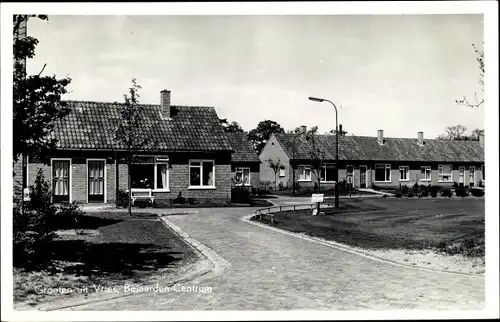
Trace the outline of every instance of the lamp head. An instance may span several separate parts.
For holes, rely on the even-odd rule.
[[[313,97],[312,97],[307,98],[312,101],[319,102],[323,102],[324,100],[323,98]]]

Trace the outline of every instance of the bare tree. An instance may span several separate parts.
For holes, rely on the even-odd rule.
[[[273,170],[274,174],[274,188],[276,192],[277,180],[277,174],[283,166],[278,156],[278,158],[275,160],[271,159],[271,158],[266,161],[269,163],[269,167]]]
[[[446,133],[442,134],[437,137],[438,139],[447,140],[462,140],[465,136],[466,138],[465,132],[466,134],[467,128],[464,126],[460,125],[456,125],[454,126],[450,126],[446,127]]]
[[[480,71],[479,79],[479,83],[481,86],[481,90],[484,94],[484,73],[485,69],[484,62],[484,49],[478,49],[475,44],[472,44],[472,45],[477,56],[476,60],[478,63]],[[474,98],[472,102],[465,96],[461,99],[456,101],[457,104],[467,106],[473,108],[475,108],[481,106],[484,102],[484,98],[479,99],[477,93],[474,93]],[[483,45],[484,47],[484,43],[483,41]]]

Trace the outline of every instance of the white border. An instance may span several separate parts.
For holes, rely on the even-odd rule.
[[[215,170],[215,160],[211,159],[189,159],[188,165],[189,169],[188,174],[188,190],[212,190],[216,189],[216,184],[215,179],[216,175]],[[213,184],[211,185],[203,185],[203,162],[212,162]],[[192,186],[190,181],[191,177],[191,168],[197,166],[191,166],[192,161],[193,162],[199,162],[200,164],[200,185],[198,186]]]
[[[50,161],[50,183],[51,191],[53,191],[53,161],[69,161],[69,202],[71,203],[73,199],[72,196],[72,159],[70,158],[59,158],[55,157],[57,158],[51,158]]]
[[[89,180],[88,174],[89,176],[88,170],[89,170],[88,166],[88,162],[91,161],[103,161],[104,163],[104,203],[107,203],[107,162],[105,158],[87,158],[86,161],[86,202],[89,203],[89,185],[88,178]]]
[[[334,3],[322,2],[306,3],[302,2],[232,3],[81,3],[2,3],[0,21],[2,34],[1,41],[2,77],[1,100],[2,164],[1,169],[3,178],[12,177],[12,142],[10,138],[12,131],[12,85],[12,53],[11,14],[25,12],[45,13],[49,15],[60,14],[80,14],[103,15],[113,14],[142,15],[205,15],[209,14],[228,15],[277,14],[281,15],[330,14],[340,15],[351,14],[363,15],[380,14],[484,14],[484,52],[488,67],[485,76],[485,126],[487,134],[485,138],[485,154],[491,178],[498,177],[498,112],[498,3],[494,1],[460,1],[416,2],[341,2]],[[384,311],[259,311],[219,312],[215,311],[193,312],[42,312],[12,312],[12,292],[2,292],[2,320],[40,320],[53,321],[80,320],[84,321],[99,320],[164,320],[168,313],[168,318],[174,320],[232,320],[240,316],[254,320],[335,319],[340,320],[363,319],[405,319],[454,318],[458,319],[477,318],[494,318],[499,316],[498,232],[499,226],[498,185],[490,185],[486,192],[486,258],[486,310],[468,311],[424,311],[420,310]],[[5,242],[2,246],[2,290],[12,290],[12,244],[12,222],[7,214],[11,213],[12,199],[12,186],[9,180],[3,180],[2,191],[2,238]]]

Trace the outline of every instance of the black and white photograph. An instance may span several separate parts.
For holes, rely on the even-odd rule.
[[[131,3],[2,3],[2,106],[2,321],[112,320],[207,320],[485,318],[499,318],[498,236],[498,5],[495,1],[353,2]]]

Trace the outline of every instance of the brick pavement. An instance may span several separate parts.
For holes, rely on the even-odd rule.
[[[198,213],[169,216],[168,219],[192,237],[213,250],[232,265],[217,276],[207,275],[184,285],[213,288],[211,293],[189,292],[147,293],[108,302],[95,303],[87,306],[73,308],[77,310],[279,310],[302,309],[329,310],[384,309],[427,309],[431,310],[450,309],[484,309],[484,277],[450,275],[445,273],[420,271],[375,261],[337,249],[300,239],[296,237],[258,227],[244,222],[239,219],[250,212],[250,208],[199,209]]]

